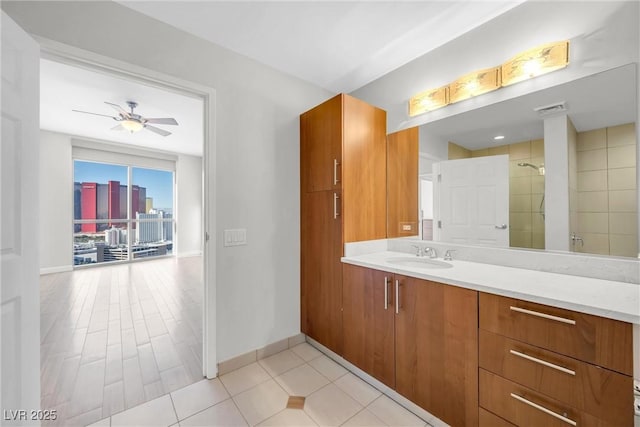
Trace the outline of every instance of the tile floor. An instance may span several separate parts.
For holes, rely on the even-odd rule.
[[[103,266],[41,276],[41,408],[57,411],[58,420],[44,424],[50,426],[86,425],[109,416],[170,393],[202,379],[202,257],[177,258],[173,257],[127,264]]]
[[[426,426],[425,422],[390,399],[305,342],[289,349],[211,380],[203,380],[96,422],[90,427],[141,426],[375,426]],[[307,397],[303,409],[286,409],[289,395]]]

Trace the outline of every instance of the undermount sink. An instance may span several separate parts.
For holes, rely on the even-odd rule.
[[[407,267],[419,268],[432,269],[440,269],[451,268],[452,264],[442,261],[421,257],[404,257],[400,258],[390,258],[385,261],[389,263]]]

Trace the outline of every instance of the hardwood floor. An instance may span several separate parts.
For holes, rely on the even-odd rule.
[[[41,276],[41,409],[57,410],[58,419],[45,425],[85,425],[166,394],[202,379],[202,257],[168,258],[128,264],[97,267]]]

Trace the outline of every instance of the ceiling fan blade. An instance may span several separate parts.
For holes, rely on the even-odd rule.
[[[118,118],[113,116],[102,114],[90,112],[78,110],[73,110],[71,111],[76,112],[88,114],[100,116],[107,117],[111,118],[115,120],[118,120]]]
[[[145,118],[145,122],[148,123],[158,124],[169,125],[178,125],[178,122],[173,118]]]
[[[110,106],[116,110],[122,117],[126,118],[130,118],[130,116],[131,114],[125,110],[120,106],[116,104],[108,102],[105,101],[104,103]]]
[[[126,129],[120,124],[119,124],[114,127],[110,129],[113,131],[126,131]]]
[[[145,129],[166,137],[166,136],[171,135],[171,132],[152,126],[148,125],[145,125]]]

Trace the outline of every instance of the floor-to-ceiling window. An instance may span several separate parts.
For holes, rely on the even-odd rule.
[[[174,213],[174,171],[75,159],[74,164],[74,243],[73,248],[74,266],[171,255],[173,250],[175,224]]]

